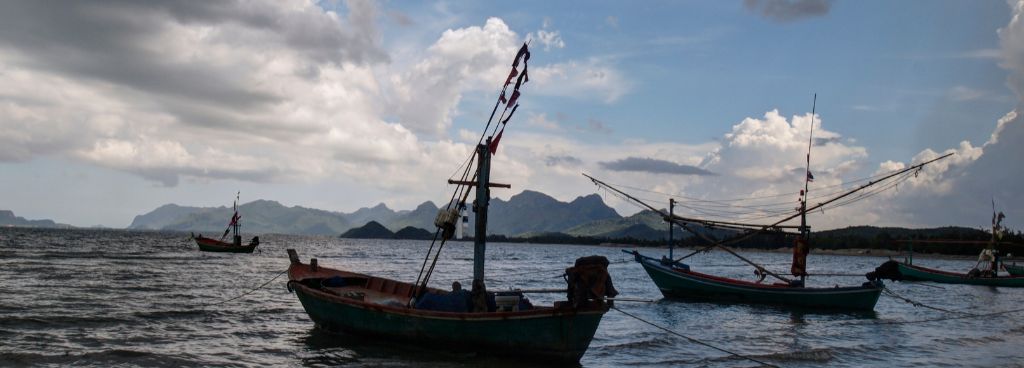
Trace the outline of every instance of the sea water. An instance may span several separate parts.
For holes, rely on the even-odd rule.
[[[287,248],[295,248],[304,261],[316,256],[320,264],[406,281],[416,280],[430,241],[362,240],[264,234],[255,254],[201,253],[185,233],[1,228],[0,233],[0,366],[330,366],[419,367],[522,366],[502,359],[457,352],[440,352],[417,346],[326,334],[314,328],[295,296],[286,290]],[[488,243],[487,282],[489,290],[563,288],[562,272],[578,257],[603,254],[614,263],[608,268],[621,297],[653,302],[618,302],[617,308],[690,338],[771,364],[789,367],[933,366],[1021,366],[1024,361],[1024,311],[968,319],[964,313],[987,314],[1024,308],[1024,289],[921,283],[885,283],[895,294],[948,312],[917,306],[883,294],[873,313],[820,313],[757,305],[666,301],[639,265],[617,247]],[[673,335],[612,309],[606,314],[581,364],[588,367],[654,366],[748,367],[758,364]],[[443,250],[430,285],[446,289],[454,280],[468,286],[472,271],[472,243],[451,242]],[[808,260],[809,273],[864,273],[885,262],[886,257],[821,255],[812,252]],[[752,268],[727,253],[711,252],[687,259],[695,271],[755,281]],[[789,254],[745,251],[744,256],[781,272],[788,269]],[[975,263],[967,259],[932,259],[917,257],[915,264],[962,272]],[[866,280],[861,277],[812,277],[808,285],[822,287],[858,285]],[[565,296],[556,294],[529,295],[535,305],[549,305]],[[664,255],[665,249],[639,249],[650,256]]]

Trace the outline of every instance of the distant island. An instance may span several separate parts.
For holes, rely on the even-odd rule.
[[[376,221],[371,221],[363,226],[351,229],[340,235],[341,238],[364,239],[391,239],[414,240],[429,240],[433,239],[434,233],[427,230],[410,226],[405,227],[396,232],[391,231]]]
[[[31,220],[15,215],[11,210],[0,210],[0,226],[15,227],[53,228],[73,228],[73,226],[66,224],[61,224],[48,219]]]

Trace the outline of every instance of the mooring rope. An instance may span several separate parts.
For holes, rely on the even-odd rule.
[[[264,287],[281,276],[287,273],[287,269],[274,276],[274,277],[255,288],[237,296],[224,300],[212,303],[204,304],[198,304],[197,307],[206,307],[219,305],[233,301],[248,295]]]
[[[778,366],[767,363],[748,356],[733,352],[687,336],[681,334],[664,327],[643,319],[639,317],[624,311],[616,307],[612,306],[611,308],[617,311],[644,323],[662,330],[669,333],[687,340],[691,342],[723,352],[739,358],[751,361],[769,367],[778,367]]]
[[[838,323],[833,325],[838,326],[871,325],[893,325],[908,324],[925,323],[942,321],[966,319],[981,318],[1024,312],[1024,308],[1010,310],[977,314],[964,314],[953,316],[941,317],[928,319],[901,321],[876,321],[854,322]]]
[[[959,311],[955,311],[937,307],[931,306],[924,303],[913,300],[902,296],[893,291],[887,287],[882,286],[882,288],[886,295],[901,300],[917,307],[921,307],[947,313],[960,314],[971,315],[975,314]]]

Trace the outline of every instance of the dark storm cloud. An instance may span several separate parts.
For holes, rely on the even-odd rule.
[[[789,22],[811,17],[824,15],[828,13],[832,4],[832,0],[744,0],[744,5],[748,10],[753,11],[768,19],[779,22]]]
[[[660,174],[694,175],[703,176],[718,176],[714,173],[694,166],[687,165],[683,165],[668,161],[649,158],[630,157],[610,162],[600,162],[601,167],[614,171],[636,171]]]
[[[247,85],[247,74],[229,65],[219,64],[214,55],[195,55],[179,58],[168,54],[163,36],[177,25],[189,26],[234,27],[247,30],[242,34],[255,39],[217,40],[226,44],[254,41],[286,48],[303,54],[312,61],[333,63],[348,62],[360,63],[386,61],[388,56],[375,46],[376,32],[372,22],[373,4],[351,2],[348,29],[326,16],[311,16],[300,11],[282,12],[274,7],[227,1],[168,1],[162,2],[96,1],[55,2],[43,1],[0,1],[0,46],[14,51],[22,67],[52,72],[72,78],[82,78],[131,88],[137,92],[149,93],[229,107],[247,109],[278,102],[283,98]]]

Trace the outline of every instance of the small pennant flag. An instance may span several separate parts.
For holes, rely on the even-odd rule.
[[[489,149],[490,147],[490,152],[492,155],[496,154],[497,148],[503,134],[504,129],[502,129],[497,135],[491,143]]]

